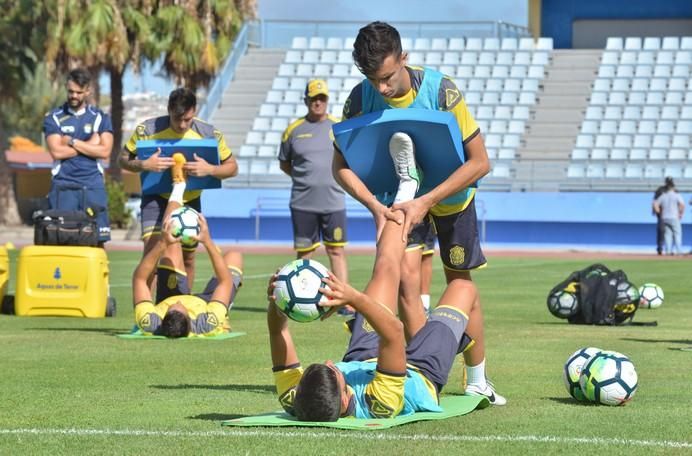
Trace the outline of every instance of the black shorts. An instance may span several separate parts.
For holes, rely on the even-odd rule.
[[[105,242],[111,240],[111,232],[108,213],[108,197],[104,186],[83,186],[57,183],[53,180],[48,196],[50,207],[53,209],[68,210],[85,210],[89,215],[93,215],[97,224],[98,230],[98,242]]]
[[[444,216],[432,216],[440,248],[440,256],[445,268],[458,271],[463,271],[475,269],[485,266],[487,262],[480,245],[475,206],[475,200],[472,200],[464,210],[455,214]]]
[[[186,274],[169,267],[159,266],[157,272],[156,302],[158,303],[172,296],[192,294]],[[228,266],[233,279],[233,285],[229,299],[229,309],[239,288],[242,284],[242,272],[236,268]],[[194,295],[209,303],[218,283],[218,278],[212,277],[206,285],[203,292]]]
[[[457,309],[447,306],[441,306],[434,309],[426,323],[411,340],[406,349],[407,363],[413,366],[435,384],[439,392],[447,382],[448,376],[457,354],[462,352],[473,342],[465,332],[469,318]],[[346,353],[341,361],[362,361],[377,358],[379,349],[379,336],[361,314],[357,314],[352,326],[352,333]]]
[[[431,255],[434,253],[436,236],[434,225],[428,215],[421,223],[414,226],[408,236],[408,240],[406,249],[407,251],[415,249],[422,249],[422,255]]]
[[[150,236],[160,234],[165,210],[169,200],[159,195],[144,195],[141,201],[141,210],[142,240],[147,240]],[[201,214],[201,198],[198,197],[184,204],[192,208]],[[183,246],[183,250],[188,250],[192,251],[196,250],[198,242],[193,245]]]
[[[294,247],[297,252],[308,252],[319,247],[321,238],[326,246],[343,246],[347,244],[346,227],[346,211],[344,210],[323,214],[310,212],[291,208],[291,214],[294,238]]]

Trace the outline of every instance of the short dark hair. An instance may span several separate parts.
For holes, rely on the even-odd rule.
[[[67,82],[72,81],[80,87],[86,87],[90,85],[91,81],[91,76],[87,70],[83,68],[77,68],[70,71],[67,76]]]
[[[169,96],[168,103],[168,111],[171,116],[175,117],[179,117],[183,115],[191,109],[195,108],[197,104],[196,95],[192,90],[185,88],[179,88],[172,91]]]
[[[170,338],[175,338],[186,337],[190,334],[191,325],[189,317],[181,312],[172,310],[172,311],[167,312],[163,319],[160,329],[160,334]]]
[[[354,48],[352,54],[355,64],[364,75],[372,75],[380,68],[386,58],[391,55],[398,59],[402,53],[401,39],[398,31],[392,26],[384,22],[377,21],[371,23],[360,29],[353,46]]]
[[[299,421],[333,422],[339,419],[341,407],[341,393],[339,389],[336,373],[325,364],[312,364],[305,370],[297,388],[293,406],[295,415]]]

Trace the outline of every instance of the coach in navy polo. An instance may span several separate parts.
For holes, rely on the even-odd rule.
[[[55,162],[52,171],[52,181],[49,196],[50,208],[70,210],[85,210],[88,214],[96,217],[99,231],[99,245],[110,240],[110,227],[107,208],[107,198],[104,182],[103,169],[99,160],[108,159],[112,151],[113,137],[110,117],[96,107],[88,104],[92,79],[87,71],[81,68],[73,70],[68,74],[66,83],[67,101],[61,106],[48,113],[45,118],[43,128],[48,149]]]

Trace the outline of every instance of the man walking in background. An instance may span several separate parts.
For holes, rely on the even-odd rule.
[[[681,221],[684,214],[685,206],[684,201],[680,195],[675,189],[674,183],[672,178],[668,177],[666,180],[665,191],[653,202],[653,210],[662,220],[664,227],[665,252],[670,255],[678,254],[682,254],[682,230]]]
[[[294,237],[294,246],[298,259],[311,258],[322,241],[330,261],[331,269],[338,278],[344,282],[348,282],[348,271],[344,248],[347,242],[345,201],[344,192],[332,176],[333,140],[332,125],[339,121],[327,112],[329,92],[325,80],[314,79],[307,83],[304,101],[308,108],[308,114],[290,124],[283,134],[279,155],[280,167],[292,180],[292,187],[290,205]]]

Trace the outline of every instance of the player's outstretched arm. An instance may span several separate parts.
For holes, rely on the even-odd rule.
[[[217,247],[211,239],[207,222],[203,215],[199,214],[200,233],[197,240],[204,246],[210,258],[215,275],[218,281],[218,284],[211,297],[211,300],[223,303],[228,308],[233,282],[231,275],[222,255]]]
[[[279,310],[275,304],[273,295],[274,283],[276,279],[276,273],[269,280],[267,291],[268,306],[267,311],[267,321],[270,343],[272,362],[274,369],[297,365],[300,362],[288,327],[287,317]]]
[[[379,336],[379,345],[378,368],[384,372],[399,373],[406,371],[405,337],[402,323],[389,308],[366,294],[355,289],[347,283],[343,282],[331,273],[323,280],[328,287],[320,290],[328,298],[327,302],[320,304],[326,307],[339,306],[349,304],[358,312],[362,314]]]
[[[152,297],[150,288],[147,282],[149,278],[156,268],[160,257],[165,251],[167,244],[163,237],[162,237],[149,252],[144,255],[134,272],[132,281],[133,299],[133,306],[143,301],[152,301]]]

